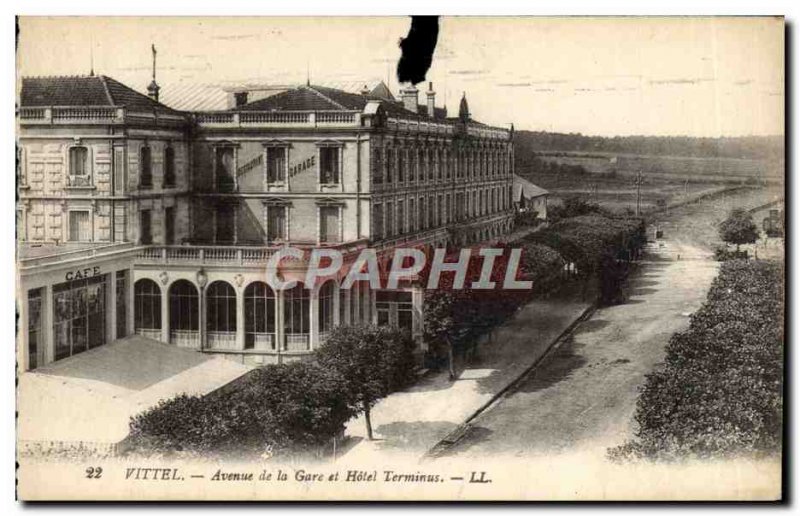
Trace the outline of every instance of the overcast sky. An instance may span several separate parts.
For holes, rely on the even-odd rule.
[[[781,19],[729,18],[480,18],[454,17],[441,19],[439,41],[428,78],[434,83],[439,105],[446,99],[448,111],[455,114],[461,95],[465,90],[474,118],[500,126],[513,123],[517,128],[602,135],[686,135],[699,136],[784,134],[783,24]],[[407,33],[410,18],[24,18],[20,20],[19,75],[75,75],[88,73],[93,52],[95,72],[111,76],[142,92],[150,80],[151,42],[158,47],[158,83],[251,80],[279,84],[304,83],[309,72],[313,81],[386,80],[395,94],[398,88],[394,72],[399,53],[398,40]]]

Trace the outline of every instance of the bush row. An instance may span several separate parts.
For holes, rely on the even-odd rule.
[[[608,452],[613,459],[646,458],[650,459],[701,458],[721,458],[742,454],[757,455],[781,452],[783,367],[783,265],[775,262],[734,260],[722,263],[720,274],[713,283],[705,303],[692,317],[689,330],[673,335],[667,349],[664,369],[648,375],[637,402],[635,418],[639,428],[634,440]]]
[[[547,294],[559,286],[565,278],[565,264],[572,262],[585,280],[595,277],[601,280],[603,301],[610,302],[620,299],[621,286],[628,271],[627,264],[636,257],[646,241],[644,221],[639,218],[604,215],[598,206],[579,201],[570,203],[566,212],[573,216],[561,219],[547,228],[527,236],[513,246],[523,248],[519,267],[520,279],[533,281],[533,289],[529,291],[505,290],[502,285],[512,246],[506,245],[504,255],[495,259],[491,277],[496,283],[495,289],[481,290],[466,288],[456,290],[452,288],[453,274],[443,276],[438,289],[426,291],[424,319],[425,339],[430,345],[434,360],[441,361],[443,353],[452,349],[460,352],[475,344],[478,336],[504,321],[534,296]],[[477,280],[483,267],[483,259],[472,259],[467,272],[465,286]]]
[[[129,444],[133,452],[145,454],[167,454],[178,453],[204,455],[240,453],[245,454],[259,454],[268,449],[274,453],[319,448],[344,431],[344,424],[355,415],[370,408],[380,398],[407,385],[414,375],[414,344],[409,335],[394,328],[369,326],[352,326],[335,328],[310,360],[262,367],[249,372],[221,391],[207,396],[180,395],[131,418]]]

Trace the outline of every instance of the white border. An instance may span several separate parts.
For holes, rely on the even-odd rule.
[[[14,188],[14,175],[11,170],[14,157],[14,107],[10,100],[15,94],[14,15],[222,15],[403,15],[408,14],[495,15],[786,15],[789,23],[793,25],[793,40],[797,39],[797,21],[800,16],[800,2],[785,0],[726,0],[722,1],[674,0],[655,2],[636,0],[560,0],[556,2],[514,2],[510,0],[494,0],[487,2],[408,0],[401,2],[357,2],[352,0],[258,3],[246,0],[227,0],[223,2],[199,2],[148,0],[115,3],[95,0],[81,2],[13,0],[1,6],[3,13],[0,31],[5,49],[0,55],[0,64],[6,73],[0,84],[0,96],[6,100],[2,118],[2,161],[5,173],[1,175],[2,189],[9,200]],[[14,502],[14,420],[15,400],[12,388],[15,371],[12,357],[14,337],[14,250],[8,243],[14,242],[14,203],[3,201],[0,234],[2,253],[0,268],[0,310],[6,323],[2,325],[5,335],[5,356],[2,380],[5,386],[0,395],[0,412],[2,416],[2,454],[0,462],[0,495],[5,515],[22,510],[21,504]],[[331,506],[319,507],[299,506],[295,510],[307,511],[316,510],[330,511],[375,510],[374,506]],[[456,511],[475,510],[494,512],[504,508],[483,506],[413,509],[424,512],[436,510]],[[710,510],[727,511],[731,507],[719,506],[691,506],[679,508],[682,512],[693,513]],[[228,511],[230,506],[201,507],[196,505],[173,508],[184,512],[201,510]],[[162,514],[173,507],[125,507],[125,510],[146,510],[150,514]],[[797,68],[797,53],[787,48],[791,68]],[[284,513],[288,509],[275,506],[250,508]],[[797,400],[796,391],[792,385],[792,413],[797,414]],[[410,510],[408,506],[384,507],[380,509],[395,512]],[[72,512],[85,511],[86,507],[72,505],[60,508]],[[787,128],[792,126],[796,105],[787,114]],[[796,374],[798,354],[795,350],[790,370]],[[795,302],[789,319],[798,321],[798,308]],[[791,474],[793,495],[797,498],[796,474]],[[539,505],[524,508],[531,511],[553,510]],[[788,144],[797,149],[796,132]],[[634,511],[654,510],[650,507],[630,507]],[[792,195],[797,195],[797,181],[793,181]],[[797,227],[797,218],[793,217],[791,228]],[[606,507],[606,511],[616,511],[620,507]],[[763,510],[767,507],[754,507],[747,511]],[[583,508],[557,507],[573,511]],[[796,257],[789,266],[794,267],[798,263]],[[787,452],[794,457],[795,446]],[[797,294],[792,283],[792,294]],[[32,510],[43,510],[42,505]],[[787,169],[787,178],[793,171]]]

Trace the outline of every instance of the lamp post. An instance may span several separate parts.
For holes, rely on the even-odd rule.
[[[201,267],[196,274],[196,280],[199,287],[199,302],[198,307],[199,313],[198,321],[199,319],[199,329],[198,327],[200,342],[200,352],[204,351],[206,338],[205,323],[205,312],[204,289],[208,281],[207,272]]]

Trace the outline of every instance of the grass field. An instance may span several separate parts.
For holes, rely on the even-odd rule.
[[[605,177],[599,174],[590,174],[585,176],[525,175],[526,179],[552,192],[549,204],[554,205],[560,204],[564,198],[576,196],[597,203],[606,208],[621,212],[627,209],[635,210],[637,199],[636,187],[634,178],[625,176]],[[645,211],[723,189],[731,185],[712,184],[670,180],[658,177],[644,177],[641,189],[640,209]]]
[[[581,165],[591,173],[602,174],[635,175],[640,171],[649,177],[658,177],[666,179],[688,179],[692,182],[739,182],[752,178],[763,181],[779,182],[783,180],[785,165],[783,161],[773,161],[749,159],[717,158],[703,158],[672,156],[659,156],[601,153],[559,152],[545,152],[537,153],[543,159],[571,165]]]
[[[644,212],[736,186],[746,185],[769,184],[769,188],[783,189],[783,164],[759,160],[745,159],[717,159],[659,156],[629,155],[614,155],[606,153],[559,152],[539,152],[539,158],[566,164],[583,166],[589,174],[575,174],[527,173],[524,166],[517,167],[517,173],[551,192],[550,204],[557,205],[567,197],[578,196],[615,211],[635,210],[637,203],[636,176],[641,171],[642,177],[640,208]]]

